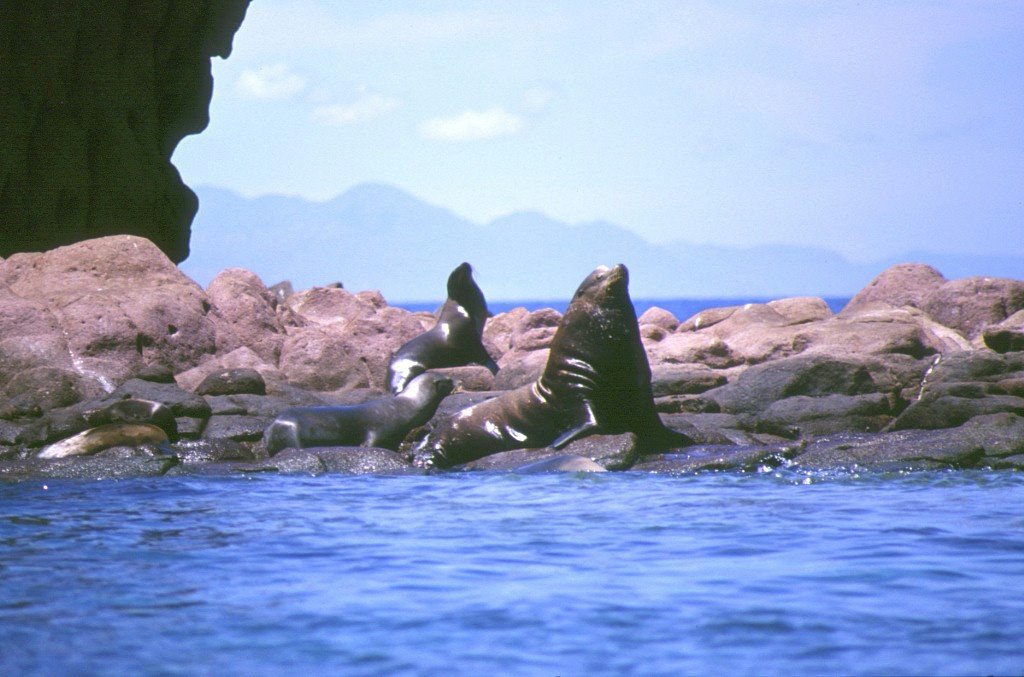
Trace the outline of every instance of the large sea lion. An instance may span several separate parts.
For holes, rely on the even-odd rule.
[[[434,428],[412,452],[417,465],[444,467],[464,463],[496,452],[519,448],[562,447],[577,438],[599,431],[606,434],[637,433],[643,450],[663,449],[693,443],[688,437],[665,427],[655,410],[651,386],[651,370],[641,341],[636,315],[628,291],[628,270],[620,264],[611,269],[601,266],[590,274],[578,288],[552,340],[546,367],[537,381],[458,412]]]
[[[268,453],[272,455],[287,447],[302,448],[322,446],[362,446],[379,447],[395,450],[412,429],[426,423],[434,414],[439,404],[454,389],[451,379],[434,374],[421,374],[411,380],[406,388],[400,394],[356,405],[343,406],[298,407],[282,411],[265,431],[264,440]]]
[[[484,295],[473,279],[471,265],[464,262],[453,270],[448,279],[447,286],[448,297],[439,312],[437,321],[433,327],[401,346],[393,355],[388,368],[387,386],[392,393],[400,393],[413,377],[429,369],[478,364],[485,366],[493,373],[497,372],[498,366],[484,348],[481,338],[486,319],[490,316]]]

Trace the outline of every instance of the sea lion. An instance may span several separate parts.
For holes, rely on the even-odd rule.
[[[562,447],[573,440],[599,431],[606,434],[637,433],[642,450],[649,451],[691,444],[689,437],[665,427],[655,410],[651,386],[651,370],[641,341],[636,315],[628,291],[628,270],[621,263],[613,268],[599,267],[580,284],[552,339],[548,360],[541,376],[534,382],[458,412],[434,428],[412,452],[416,465],[445,467],[463,463],[494,453],[519,448]]]
[[[427,373],[416,376],[400,394],[356,405],[342,406],[300,407],[283,410],[265,430],[264,439],[267,452],[272,455],[287,447],[302,448],[322,446],[369,446],[395,450],[411,430],[426,423],[434,414],[441,400],[453,391],[453,382],[447,377]]]
[[[176,419],[171,408],[159,402],[135,398],[126,398],[112,403],[101,408],[85,412],[84,416],[87,423],[93,427],[113,423],[151,423],[163,429],[171,441],[176,441],[178,437]]]
[[[104,425],[86,430],[80,433],[45,447],[37,456],[42,459],[57,459],[71,456],[88,455],[116,446],[137,446],[145,444],[160,444],[168,442],[168,436],[162,428],[149,423],[127,423],[123,422]]]
[[[481,339],[485,321],[490,315],[483,293],[472,278],[472,269],[469,263],[464,262],[452,271],[447,282],[448,297],[439,312],[437,321],[433,327],[402,345],[392,356],[387,373],[387,387],[393,393],[400,393],[413,377],[429,369],[479,364],[496,374],[498,367],[484,347]]]

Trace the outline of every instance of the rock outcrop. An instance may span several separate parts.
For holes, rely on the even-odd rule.
[[[197,208],[197,197],[183,183],[169,159],[182,137],[205,129],[213,86],[209,59],[229,56],[234,34],[242,22],[249,0],[150,0],[143,2],[60,1],[0,2],[0,186],[1,257],[16,252],[35,252],[113,233],[146,236],[175,262],[187,258],[191,223]]]
[[[205,290],[183,275],[153,243],[134,236],[111,236],[39,253],[20,253],[0,261],[0,477],[150,474],[233,470],[292,472],[413,472],[398,453],[337,448],[291,452],[268,459],[260,441],[264,428],[286,407],[360,403],[383,395],[388,361],[395,349],[433,323],[432,316],[389,306],[381,294],[325,286],[289,294],[273,294],[256,275],[241,269],[224,270]],[[982,278],[947,281],[934,269],[902,265],[885,272],[837,315],[816,297],[706,310],[682,320],[656,307],[639,316],[640,333],[650,361],[655,404],[666,425],[689,435],[695,446],[643,458],[629,436],[591,436],[564,450],[522,450],[480,460],[470,470],[516,470],[547,458],[539,469],[630,468],[662,472],[793,467],[859,466],[1024,468],[1024,350],[1019,281]],[[516,309],[488,319],[483,340],[502,368],[496,376],[478,365],[442,370],[461,386],[441,404],[435,417],[443,417],[536,378],[561,315],[555,311]],[[40,450],[100,425],[119,422],[157,425],[171,442],[151,448],[110,448],[79,459],[39,459]],[[426,433],[422,428],[410,434],[410,444]]]

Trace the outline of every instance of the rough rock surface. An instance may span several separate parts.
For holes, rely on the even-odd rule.
[[[276,298],[253,274],[238,268],[222,272],[205,291],[183,275],[154,245],[140,238],[121,236],[93,240],[39,254],[18,254],[0,262],[0,478],[214,472],[412,472],[403,455],[341,448],[306,450],[269,462],[261,441],[263,430],[286,407],[355,404],[382,396],[388,359],[395,349],[433,323],[432,316],[389,306],[380,294],[325,286]],[[681,321],[662,309],[650,309],[638,319],[651,367],[655,404],[665,423],[696,441],[695,446],[644,458],[630,436],[587,436],[563,449],[523,450],[482,458],[465,469],[523,472],[595,467],[666,472],[848,466],[963,467],[1024,467],[1024,354],[1013,338],[1020,325],[1016,281],[946,281],[925,266],[899,266],[883,275],[836,316],[820,298],[798,298],[708,310]],[[556,311],[517,309],[488,319],[483,340],[502,368],[496,376],[480,366],[445,370],[461,387],[441,403],[435,416],[441,418],[536,378],[547,358],[549,342],[561,317]],[[167,431],[173,442],[160,459],[145,451],[108,453],[83,458],[81,468],[36,458],[41,448],[113,420],[155,424]],[[929,300],[942,297],[944,307],[961,309],[947,316],[928,308]],[[426,432],[426,427],[411,432],[402,449],[407,452]],[[149,414],[135,399],[153,403]]]
[[[210,315],[216,330],[217,353],[227,353],[243,346],[250,349],[264,361],[273,364],[278,360],[285,335],[284,323],[276,311],[277,301],[258,276],[244,269],[233,268],[223,271],[214,278],[206,290],[208,300],[216,310]]]
[[[907,263],[890,267],[881,273],[851,299],[843,311],[878,303],[883,303],[897,307],[906,305],[922,309],[927,297],[946,282],[945,277],[933,267],[923,264]]]
[[[242,22],[249,0],[157,0],[107,3],[84,0],[63,0],[59,2],[4,2],[0,4],[0,121],[3,150],[0,154],[0,214],[4,214],[0,256],[29,251],[41,251],[104,235],[133,234],[147,237],[176,262],[187,258],[191,221],[197,209],[197,197],[183,183],[169,159],[181,138],[206,128],[213,83],[209,59],[229,56],[234,34]]]
[[[1024,281],[1001,278],[973,277],[948,282],[930,293],[925,300],[923,308],[934,320],[961,333],[969,339],[979,336],[987,326],[1002,322],[1015,313],[1024,309]]]
[[[42,253],[17,253],[0,263],[0,343],[4,348],[0,364],[15,364],[23,369],[35,366],[57,367],[76,374],[83,392],[92,395],[99,390],[110,390],[148,365],[161,365],[177,371],[195,365],[216,351],[215,327],[208,315],[211,306],[199,286],[183,274],[158,248],[145,238],[123,235],[89,240]]]
[[[1000,353],[1024,351],[1024,310],[1019,310],[1001,322],[984,328],[982,333],[984,345],[996,352]]]

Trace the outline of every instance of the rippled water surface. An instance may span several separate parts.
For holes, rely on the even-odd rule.
[[[126,481],[0,484],[0,674],[277,674],[304,671],[308,674],[711,674],[1022,674],[1024,664],[1024,474],[960,472],[850,476],[708,474],[699,476],[466,474],[435,477],[305,477],[169,478]]]

